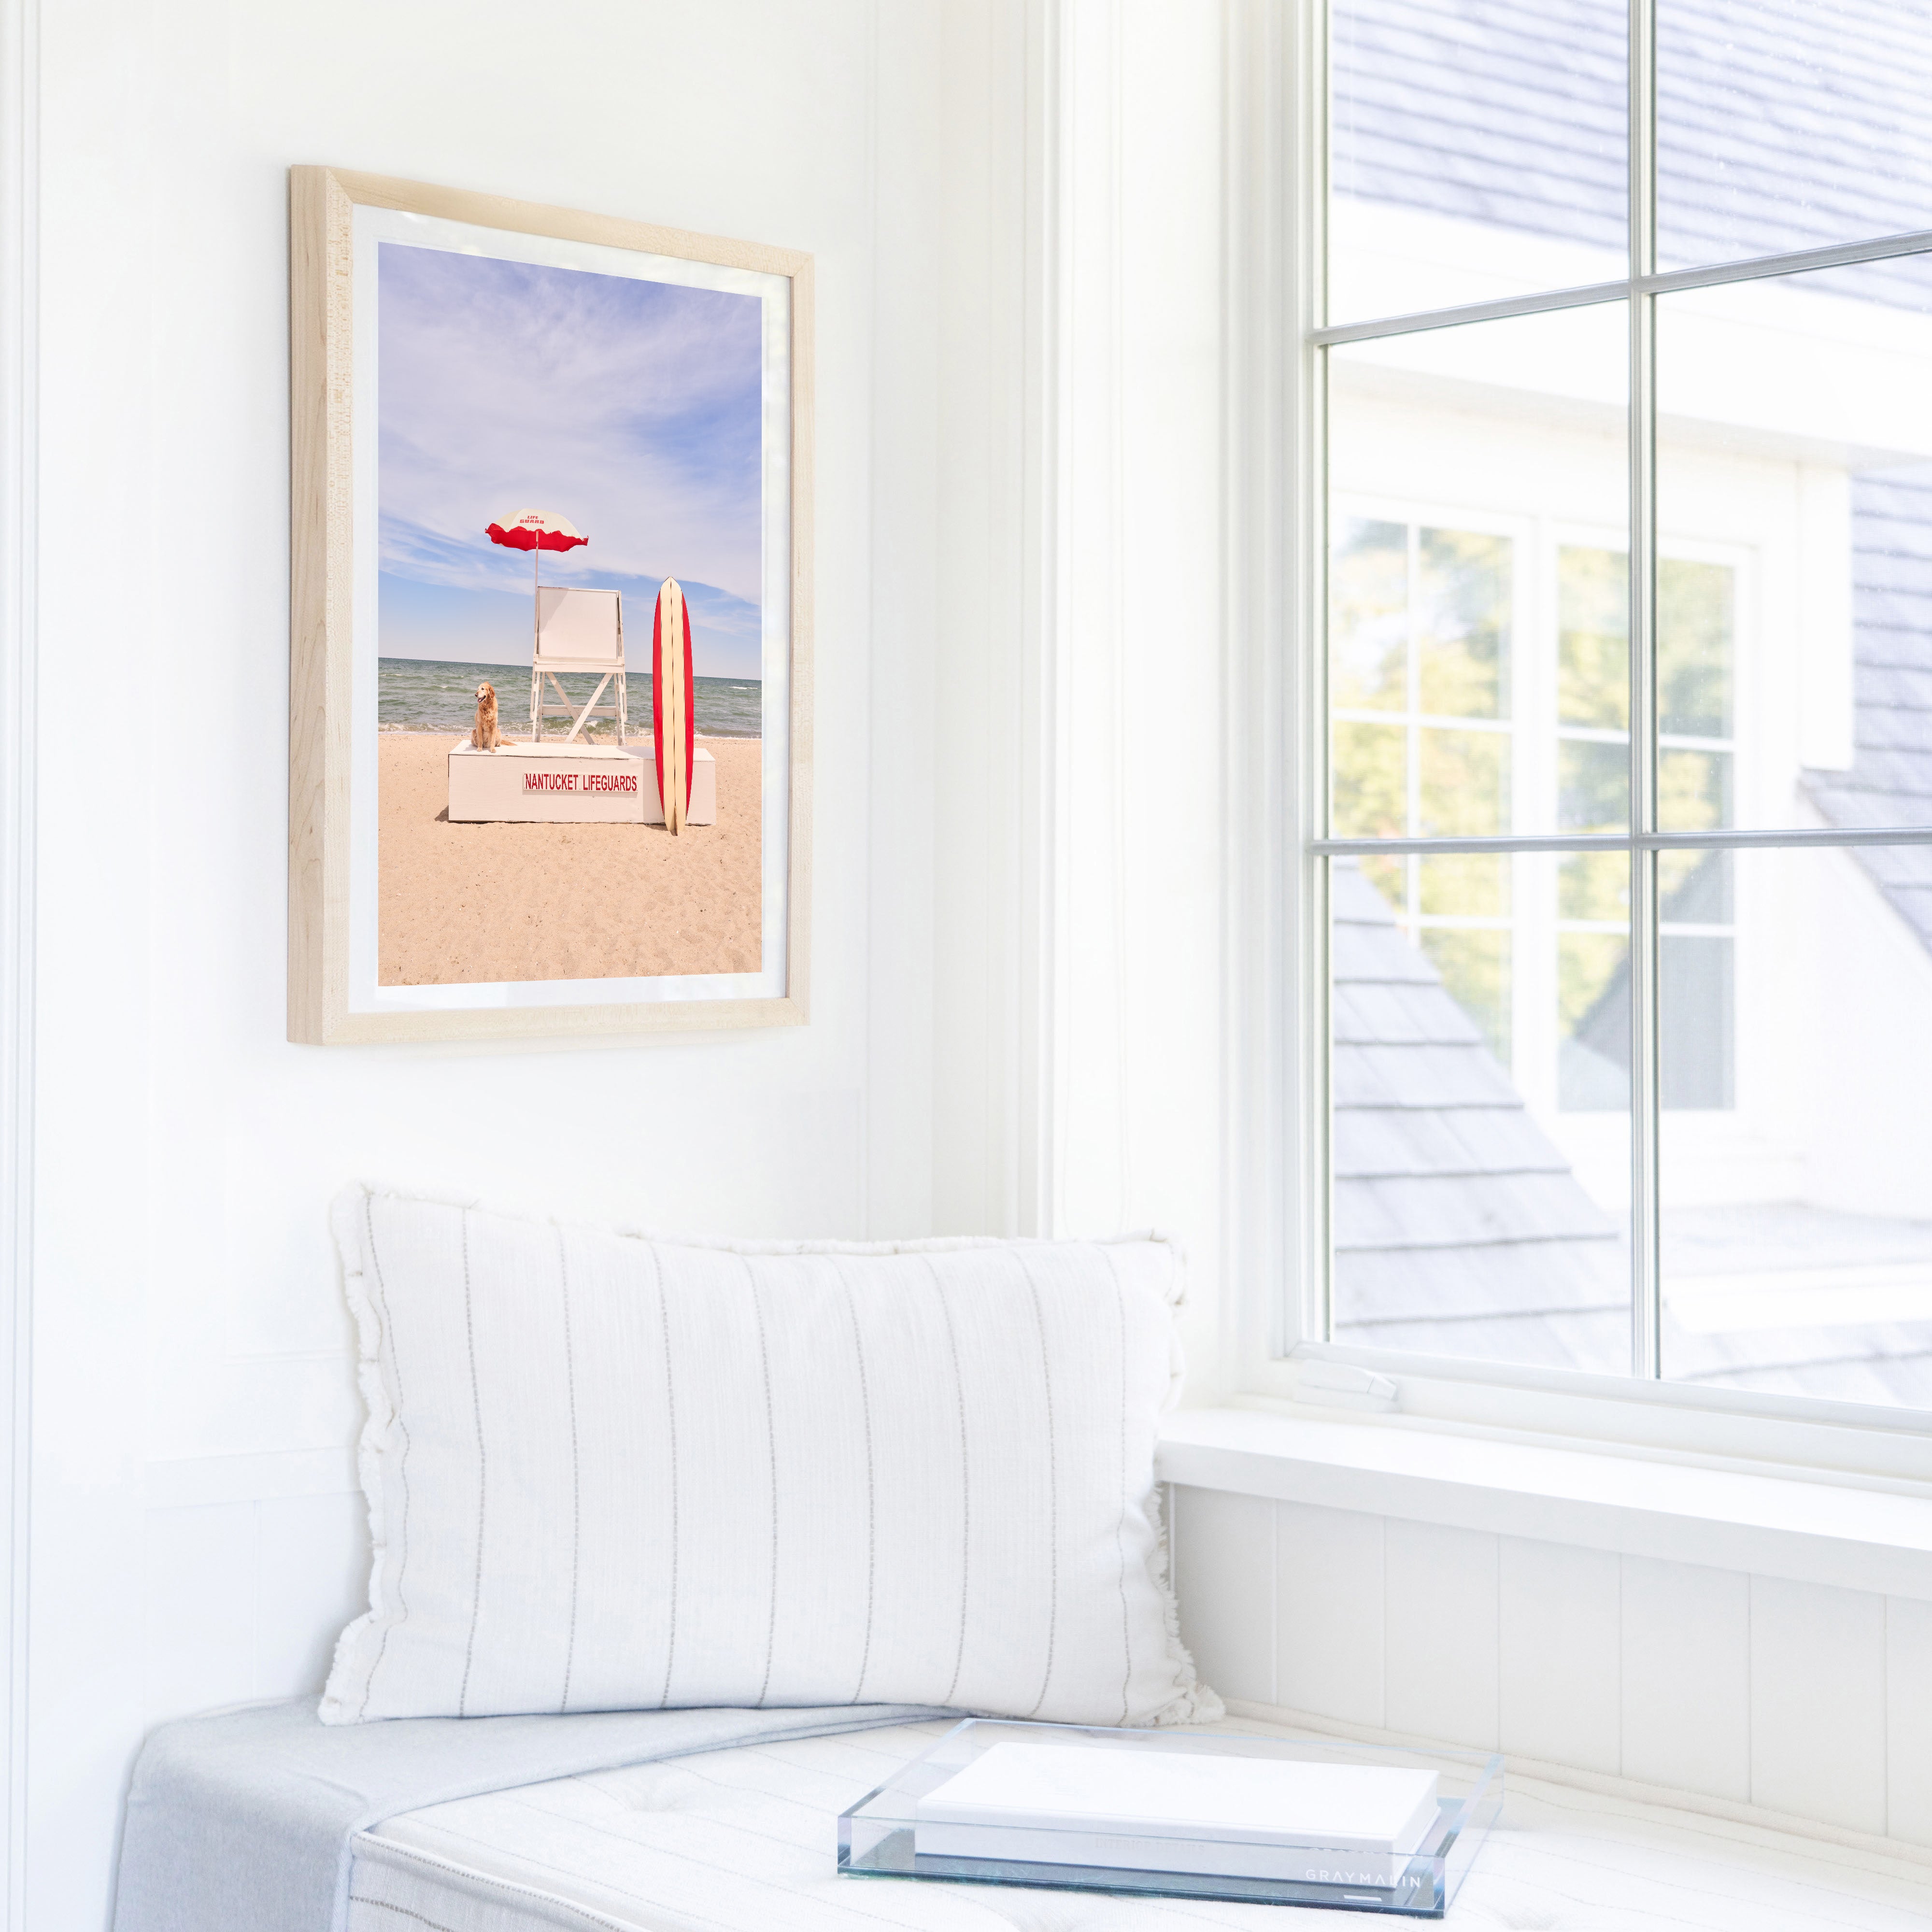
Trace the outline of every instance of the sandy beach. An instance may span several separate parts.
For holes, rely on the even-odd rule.
[[[385,986],[756,971],[760,962],[760,742],[757,739],[700,737],[716,760],[718,823],[670,836],[661,825],[452,824],[447,820],[447,757],[452,734],[386,731],[379,735],[379,980]]]

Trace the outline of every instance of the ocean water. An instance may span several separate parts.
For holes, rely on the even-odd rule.
[[[378,720],[380,730],[468,732],[475,722],[476,686],[487,680],[498,692],[500,721],[507,735],[520,737],[528,731],[530,673],[526,667],[385,658],[379,659]],[[702,735],[757,738],[761,732],[761,684],[758,680],[694,678],[697,730]],[[651,734],[652,680],[648,670],[632,670],[627,676],[627,711],[631,736],[648,740]],[[597,682],[594,676],[566,674],[559,681],[579,706],[588,698]],[[559,710],[547,716],[545,730],[561,737],[568,724]],[[613,722],[608,717],[593,721],[586,730],[601,740],[610,736]]]

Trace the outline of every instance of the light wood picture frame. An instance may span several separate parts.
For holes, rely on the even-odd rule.
[[[812,771],[813,262],[808,254],[323,166],[290,170],[291,589],[288,1038],[310,1044],[718,1029],[802,1023],[808,1016]]]

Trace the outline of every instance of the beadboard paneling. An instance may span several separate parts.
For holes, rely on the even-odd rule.
[[[1610,1552],[1504,1537],[1498,1550],[1498,1666],[1500,1742],[1504,1750],[1616,1775],[1621,1769],[1621,1581],[1619,1558]]]
[[[1750,1801],[1749,1578],[1740,1573],[1628,1556],[1622,1559],[1622,1773],[1631,1778],[1741,1802]]]
[[[1211,1682],[1228,1695],[1364,1727],[1486,1748],[1932,1846],[1932,1604],[1563,1544],[1190,1487],[1174,1492],[1183,1628]]]
[[[1753,1802],[1877,1834],[1886,1829],[1885,1599],[1868,1593],[1764,1577],[1750,1579],[1751,1786]]]
[[[1886,1651],[1887,1831],[1889,1834],[1916,1844],[1932,1846],[1932,1603],[1892,1598],[1886,1603]]]
[[[1493,1748],[1498,1742],[1498,1538],[1486,1533],[1390,1519],[1385,1528],[1385,1706],[1388,1728],[1474,1747]]]
[[[1224,1696],[1252,1701],[1276,1702],[1274,1618],[1275,1526],[1273,1505],[1263,1500],[1214,1491],[1177,1487],[1169,1492],[1174,1586],[1182,1616],[1184,1636],[1202,1678]]]
[[[1352,1511],[1278,1502],[1276,1510],[1277,1583],[1276,1672],[1280,1703],[1297,1710],[1376,1728],[1384,1727],[1384,1518]]]
[[[319,1691],[328,1674],[337,1637],[347,1622],[368,1609],[370,1556],[367,1502],[358,1492],[281,1499],[256,1504],[257,1597],[260,1628],[256,1659],[256,1696],[290,1698]]]
[[[326,1676],[336,1639],[346,1623],[366,1607],[370,1558],[365,1501],[359,1492],[150,1508],[147,1514],[146,1697],[148,1722],[232,1703],[318,1694]]]
[[[145,1556],[146,1660],[145,1683],[148,1721],[254,1699],[254,1662],[259,1628],[254,1504],[245,1502],[152,1510],[146,1513]]]

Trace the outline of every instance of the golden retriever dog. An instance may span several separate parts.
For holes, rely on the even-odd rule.
[[[473,748],[489,751],[511,744],[500,729],[497,696],[493,685],[486,681],[478,686],[476,716],[470,742]]]

